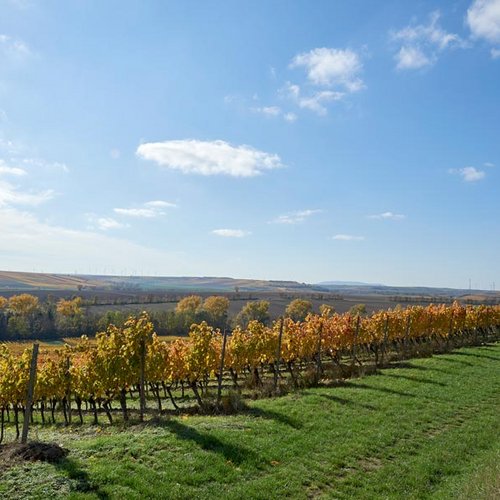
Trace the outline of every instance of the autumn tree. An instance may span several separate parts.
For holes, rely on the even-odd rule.
[[[71,300],[60,299],[57,304],[56,308],[57,316],[57,329],[77,331],[81,328],[83,315],[82,302],[81,297],[77,297]]]
[[[194,316],[202,306],[202,297],[195,295],[190,295],[180,300],[176,305],[175,312],[179,314],[186,314]]]
[[[8,330],[11,335],[18,335],[27,336],[33,332],[36,315],[39,310],[39,301],[37,297],[29,294],[21,294],[10,297],[8,304],[8,311],[11,315],[8,320]]]
[[[193,323],[197,323],[200,318],[198,317],[202,309],[203,298],[197,295],[190,295],[180,300],[177,304],[175,309],[176,321],[180,326],[183,332],[189,331],[190,327]]]
[[[285,311],[287,317],[291,318],[294,321],[304,321],[306,317],[312,310],[312,303],[307,300],[297,298],[290,302]]]
[[[270,321],[269,308],[270,303],[264,299],[260,301],[254,301],[248,302],[240,311],[235,319],[235,324],[240,326],[246,328],[249,322],[253,320],[259,321],[261,323],[266,324]]]
[[[226,297],[220,296],[208,296],[203,303],[203,309],[206,313],[208,317],[209,323],[213,326],[221,329],[225,327],[227,320],[228,311],[229,305],[229,301]]]
[[[31,314],[35,313],[39,306],[39,302],[38,298],[32,295],[28,294],[21,294],[10,297],[9,302],[9,310],[15,315],[23,316],[27,317]]]
[[[367,314],[367,312],[366,305],[361,303],[355,305],[350,308],[349,313],[354,316],[356,315],[360,315],[362,316]]]
[[[335,311],[334,307],[328,304],[321,304],[319,308],[320,315],[323,316],[329,317],[333,315],[335,312]]]

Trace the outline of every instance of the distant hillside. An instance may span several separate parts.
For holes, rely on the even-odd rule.
[[[76,290],[80,288],[94,288],[100,285],[95,281],[82,276],[57,274],[33,273],[0,271],[0,290]]]
[[[337,282],[332,281],[328,282],[321,282],[315,285],[331,292],[339,293],[345,295],[369,295],[374,294],[378,295],[399,296],[441,297],[449,297],[460,298],[464,300],[482,300],[486,298],[500,298],[500,292],[494,291],[445,288],[435,287],[407,287],[351,282]]]
[[[69,293],[80,292],[84,295],[95,293],[143,294],[156,293],[214,293],[247,292],[300,294],[321,293],[329,293],[344,297],[383,297],[388,300],[405,302],[405,298],[412,300],[420,297],[424,302],[432,297],[451,299],[458,298],[462,300],[483,301],[500,300],[500,292],[422,287],[400,287],[353,282],[324,282],[316,284],[307,284],[294,281],[275,281],[243,279],[236,279],[228,277],[179,277],[75,275],[0,271],[0,293],[37,292]]]
[[[110,276],[74,275],[14,272],[0,271],[0,291],[59,290],[115,290],[151,292],[156,291],[220,291],[233,292],[237,290],[242,291],[285,291],[289,292],[296,291],[313,291],[320,288],[292,281],[275,281],[240,279],[235,279],[227,277],[158,277],[136,276]]]
[[[321,282],[316,285],[327,287],[336,286],[374,286],[380,287],[386,285],[362,282],[350,281],[324,281],[326,282]]]

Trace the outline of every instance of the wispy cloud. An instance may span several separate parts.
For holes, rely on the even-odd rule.
[[[306,96],[302,95],[302,88],[298,85],[287,82],[281,91],[281,95],[285,95],[295,102],[296,105],[303,109],[307,109],[316,113],[319,115],[326,115],[327,111],[326,104],[340,100],[344,97],[345,93],[328,90],[320,90]]]
[[[153,161],[161,166],[187,174],[212,175],[227,175],[235,177],[251,177],[261,174],[265,171],[279,168],[284,166],[279,156],[261,151],[246,145],[234,146],[224,141],[173,140],[161,142],[141,144],[137,150],[137,155],[144,159]]]
[[[432,65],[435,61],[435,57],[433,56],[428,57],[420,48],[416,47],[406,46],[402,46],[395,57],[397,64],[397,69],[419,69],[428,66]]]
[[[70,170],[67,164],[62,162],[54,161],[47,161],[40,158],[33,158],[26,157],[22,158],[15,158],[14,161],[28,168],[36,168],[43,169],[49,171],[56,171],[68,173]]]
[[[440,15],[440,11],[435,11],[430,14],[428,24],[411,24],[398,31],[391,31],[390,36],[393,41],[403,43],[395,56],[397,68],[401,70],[418,69],[434,64],[438,58],[438,54],[447,49],[460,47],[463,48],[468,44],[456,34],[445,31],[439,24]]]
[[[337,234],[332,237],[333,240],[342,241],[361,241],[365,239],[363,236],[358,236],[346,234]]]
[[[27,175],[27,171],[23,169],[18,167],[12,167],[7,165],[4,161],[0,159],[0,176],[3,175],[9,175],[18,176],[18,177]]]
[[[4,34],[0,34],[0,53],[12,60],[21,60],[31,55],[31,51],[27,43],[17,38]]]
[[[486,176],[485,172],[477,169],[474,167],[470,166],[459,169],[450,169],[448,172],[452,174],[460,175],[465,182],[474,182],[482,179]]]
[[[53,198],[55,193],[51,190],[40,191],[22,190],[8,182],[0,179],[0,207],[7,207],[21,205],[37,206]]]
[[[323,211],[320,209],[305,209],[307,210],[302,210],[288,213],[288,214],[281,215],[270,221],[270,223],[283,224],[298,224],[303,222],[307,220],[310,216]]]
[[[359,55],[355,52],[349,49],[324,48],[316,48],[308,52],[301,53],[295,56],[290,65],[291,68],[303,67],[306,71],[308,80],[315,85],[319,86],[343,88],[346,92],[355,92],[361,90],[364,86],[363,82],[359,76],[362,69],[362,64]]]
[[[405,218],[405,215],[401,214],[397,214],[390,211],[389,211],[378,214],[369,215],[368,218],[372,219],[387,220],[401,220]]]
[[[216,229],[211,232],[214,234],[221,237],[237,238],[241,238],[249,235],[252,234],[248,231],[243,230],[239,229]]]
[[[124,228],[130,226],[128,224],[122,223],[113,218],[109,217],[99,217],[94,214],[87,214],[87,218],[89,222],[89,229],[91,230],[98,229],[104,231],[115,229],[119,229]]]
[[[114,208],[113,211],[117,214],[124,216],[140,218],[155,218],[166,214],[165,213],[164,208],[174,208],[178,205],[168,202],[161,200],[155,200],[144,203],[140,206],[136,207],[124,208]]]
[[[272,105],[274,106],[252,107],[251,106],[250,110],[255,113],[260,114],[269,118],[281,118],[286,121],[291,123],[297,120],[297,115],[292,112],[288,112],[284,111],[281,107]]]
[[[266,106],[262,107],[255,107],[251,108],[251,110],[257,113],[265,115],[265,116],[274,117],[280,116],[282,112],[281,108],[277,106]]]

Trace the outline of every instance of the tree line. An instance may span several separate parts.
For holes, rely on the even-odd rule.
[[[130,312],[118,310],[111,310],[98,314],[92,313],[88,304],[79,296],[56,300],[52,298],[42,301],[34,295],[24,293],[6,298],[0,295],[0,339],[7,340],[34,339],[46,339],[66,337],[76,337],[83,334],[92,335],[104,330],[110,325],[123,326],[129,317]],[[186,336],[192,324],[206,322],[209,326],[222,330],[231,330],[237,326],[245,328],[251,321],[258,321],[266,326],[271,322],[270,302],[266,300],[249,300],[233,318],[229,316],[230,301],[227,297],[214,295],[204,298],[197,295],[190,295],[179,300],[174,310],[155,310],[150,312],[150,317],[156,331],[161,335]],[[286,308],[285,316],[295,321],[301,321],[313,311],[312,301],[298,298],[291,301]],[[357,305],[352,313],[364,313],[367,309],[362,305]],[[334,312],[331,306],[324,304],[319,309],[320,314],[327,310]]]

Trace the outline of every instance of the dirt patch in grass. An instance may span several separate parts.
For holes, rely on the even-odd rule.
[[[54,443],[46,443],[35,441],[26,444],[16,443],[11,443],[0,446],[0,469],[9,467],[10,465],[24,461],[41,461],[54,463],[59,461],[67,456],[68,450]]]

